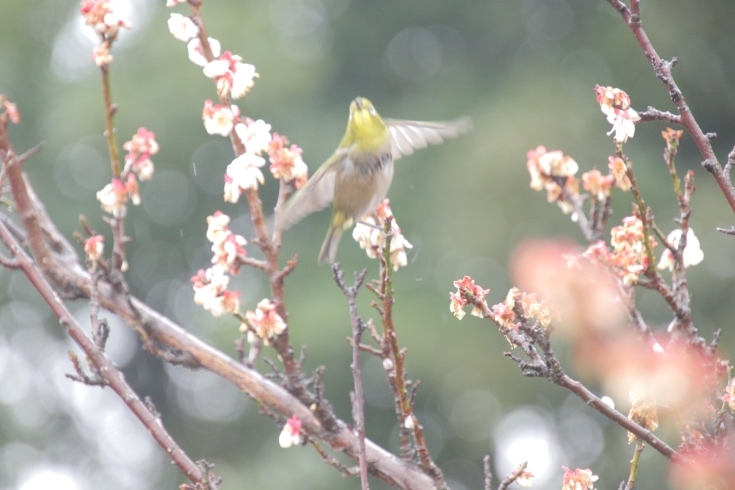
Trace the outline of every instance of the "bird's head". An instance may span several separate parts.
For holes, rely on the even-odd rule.
[[[351,146],[354,145],[360,150],[370,151],[375,150],[385,145],[389,138],[389,132],[386,125],[369,100],[363,97],[358,97],[351,102],[350,107],[349,119],[346,133],[343,142]]]

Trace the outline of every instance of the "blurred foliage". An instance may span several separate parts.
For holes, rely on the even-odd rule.
[[[582,236],[571,221],[529,188],[524,153],[540,144],[572,155],[583,170],[604,169],[613,150],[608,125],[593,97],[594,83],[626,89],[636,108],[673,109],[666,93],[619,15],[603,0],[441,1],[351,0],[209,0],[202,7],[209,34],[257,68],[261,78],[240,105],[245,116],[263,119],[304,149],[304,159],[313,171],[332,152],[343,132],[349,101],[359,94],[370,98],[384,117],[438,120],[470,114],[476,127],[470,135],[399,161],[390,195],[391,206],[407,238],[415,245],[407,267],[397,274],[395,316],[401,343],[407,347],[409,375],[422,381],[417,402],[434,454],[454,489],[482,488],[481,457],[488,452],[500,461],[515,427],[529,427],[549,461],[547,489],[560,486],[559,465],[592,467],[603,488],[614,488],[626,475],[633,448],[626,445],[624,433],[545,380],[524,379],[513,363],[500,355],[508,346],[490,323],[467,317],[461,324],[449,314],[447,293],[464,273],[491,290],[489,302],[499,302],[511,284],[506,263],[515,246],[530,237],[562,237],[582,243]],[[169,36],[163,0],[134,0],[131,30],[113,51],[112,86],[120,143],[142,125],[156,132],[161,147],[154,181],[143,184],[143,205],[129,210],[129,281],[134,294],[233,356],[238,324],[232,319],[215,319],[193,305],[188,277],[209,263],[205,218],[219,208],[233,217],[236,230],[251,238],[246,206],[223,204],[221,176],[233,153],[224,139],[206,134],[199,119],[204,98],[215,98],[212,82],[187,60],[185,46]],[[83,488],[171,488],[182,480],[163,455],[139,430],[111,394],[73,384],[62,376],[71,369],[64,357],[71,346],[23,277],[3,270],[0,275],[0,488],[13,488],[45,469]],[[17,103],[24,120],[10,132],[18,152],[43,141],[46,148],[26,165],[28,175],[62,231],[70,237],[81,214],[110,239],[94,194],[109,180],[99,77],[90,60],[90,46],[79,39],[77,0],[0,1],[0,90]],[[135,348],[136,339],[116,324],[125,374],[141,395],[152,397],[170,430],[194,458],[207,458],[225,478],[224,488],[358,488],[359,480],[344,480],[309,449],[280,450],[276,442],[278,428],[232,388],[204,375],[166,366]],[[703,130],[719,133],[714,145],[722,161],[732,145],[735,72],[735,3],[728,0],[643,0],[642,21],[661,56],[680,59],[674,74]],[[293,345],[308,345],[307,369],[326,364],[327,394],[341,417],[350,420],[349,324],[346,304],[326,267],[316,267],[317,251],[327,227],[328,212],[310,217],[286,233],[283,258],[298,252],[301,264],[288,280],[287,299]],[[688,272],[696,324],[706,336],[722,327],[721,349],[732,357],[735,339],[731,326],[735,302],[735,242],[713,228],[732,225],[733,217],[686,135],[677,163],[681,170],[694,169],[698,186],[691,223],[701,239],[706,261]],[[663,160],[662,123],[642,124],[626,147],[644,194],[665,233],[671,230],[678,212]],[[379,363],[366,359],[368,435],[380,444],[396,450],[395,420]],[[643,455],[638,489],[661,488],[666,461],[649,449]],[[234,282],[243,292],[243,308],[252,308],[267,292],[264,278],[245,270]],[[375,278],[378,266],[347,238],[338,257],[347,271],[368,267]],[[663,302],[644,292],[639,305],[651,324],[664,326],[670,317]],[[612,226],[630,211],[629,196],[616,191]],[[261,191],[266,208],[272,208],[278,187],[271,177]],[[361,316],[371,316],[369,291],[360,297]],[[566,345],[556,349],[566,359]]]

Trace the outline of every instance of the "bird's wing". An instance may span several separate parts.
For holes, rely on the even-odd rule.
[[[441,122],[428,122],[410,121],[386,119],[385,121],[391,134],[393,160],[396,160],[405,155],[411,155],[415,150],[424,148],[429,144],[439,144],[448,139],[454,139],[472,129],[472,121],[468,116],[451,121]]]
[[[286,204],[285,208],[278,222],[283,229],[287,229],[310,214],[326,207],[334,200],[335,171],[342,163],[347,153],[346,150],[338,150],[318,169],[301,189],[296,192]]]

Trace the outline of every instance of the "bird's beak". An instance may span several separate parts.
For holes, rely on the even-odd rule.
[[[355,104],[357,108],[361,110],[363,108],[362,105],[362,97],[357,97],[354,101]]]

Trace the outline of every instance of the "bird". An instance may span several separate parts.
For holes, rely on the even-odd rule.
[[[443,122],[426,122],[381,118],[374,106],[367,98],[357,97],[350,104],[346,131],[337,149],[290,199],[277,219],[278,225],[285,230],[309,215],[326,207],[333,201],[333,210],[329,228],[318,257],[318,264],[335,261],[341,235],[364,216],[371,213],[386,197],[393,177],[395,161],[431,144],[441,144],[444,140],[456,138],[472,129],[472,122],[469,116]]]

